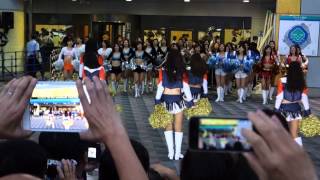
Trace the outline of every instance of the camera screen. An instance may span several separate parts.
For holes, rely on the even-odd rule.
[[[88,158],[96,158],[96,148],[90,147],[88,149]]]
[[[34,131],[51,131],[74,132],[78,132],[83,131],[88,129],[88,124],[86,119],[83,114],[83,108],[82,108],[76,87],[75,82],[38,82],[33,92],[32,97],[30,100],[30,129]]]
[[[204,119],[200,119],[198,133],[199,131],[198,145],[198,149],[205,150],[212,150],[235,151],[250,151],[251,149],[250,145],[248,144],[246,140],[241,134],[241,129],[245,128],[248,129],[252,129],[252,124],[249,120],[243,119],[224,119],[206,118]]]

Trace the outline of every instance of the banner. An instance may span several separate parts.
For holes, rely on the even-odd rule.
[[[309,56],[318,56],[319,41],[320,21],[320,17],[308,16],[280,16],[279,42],[279,50],[281,55],[288,55],[290,51],[290,46],[296,44],[300,45],[303,54]]]

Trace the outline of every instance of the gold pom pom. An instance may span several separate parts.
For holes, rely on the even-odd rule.
[[[122,105],[118,104],[114,105],[116,106],[116,111],[120,113],[121,111],[122,113],[123,109]]]
[[[311,137],[315,136],[320,135],[320,119],[318,117],[314,115],[310,115],[309,117],[303,119],[300,124],[300,133],[301,133],[306,137]]]
[[[108,86],[109,90],[111,96],[114,97],[116,94],[115,90],[113,89],[111,85]]]
[[[209,98],[202,98],[197,102],[196,103],[194,108],[189,108],[184,111],[185,116],[189,119],[194,116],[208,116],[213,110],[213,108],[211,104],[208,99]]]
[[[153,113],[150,115],[149,120],[150,125],[155,129],[160,128],[165,128],[173,122],[173,115],[169,114],[165,107],[161,104],[157,104],[159,105],[155,105]]]

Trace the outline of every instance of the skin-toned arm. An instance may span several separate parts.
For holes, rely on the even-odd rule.
[[[82,82],[79,79],[77,82],[77,86],[79,94],[80,99],[83,106],[84,112],[89,124],[90,129],[80,135],[82,139],[91,140],[99,140],[103,142],[109,149],[114,160],[120,179],[128,180],[132,179],[133,180],[139,179],[140,180],[148,180],[147,176],[132,147],[125,129],[123,125],[119,114],[116,110],[109,92],[105,82],[100,80],[95,76],[92,81],[88,79],[83,80],[90,97],[90,105],[85,94]]]
[[[312,162],[307,153],[292,139],[290,135],[283,127],[278,119],[274,116],[270,118],[260,110],[255,113],[249,113],[248,117],[256,128],[259,134],[251,130],[243,129],[242,134],[248,141],[252,145],[254,152],[244,154],[250,165],[259,177],[259,179],[264,180],[318,180],[316,172]]]

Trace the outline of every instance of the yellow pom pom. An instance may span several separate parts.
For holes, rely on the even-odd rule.
[[[113,97],[117,94],[116,93],[114,89],[113,89],[111,85],[110,84],[108,88],[109,88],[110,95]]]
[[[118,112],[122,112],[123,110],[123,109],[122,105],[118,104],[114,105],[116,106],[116,111]]]
[[[173,115],[169,114],[165,107],[163,105],[159,104],[160,105],[155,105],[153,113],[150,115],[149,120],[150,125],[155,129],[160,128],[165,128],[170,125],[173,121]]]
[[[300,132],[306,137],[312,137],[318,135],[320,135],[320,120],[317,116],[311,115],[308,117],[303,119],[300,124]]]
[[[208,99],[209,98],[201,98],[196,104],[194,108],[189,108],[184,111],[185,116],[189,119],[194,116],[208,116],[213,110],[212,106]]]

